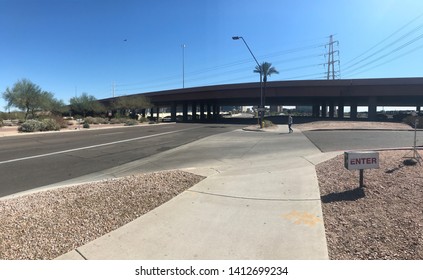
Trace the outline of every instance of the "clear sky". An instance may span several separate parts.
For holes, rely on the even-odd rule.
[[[167,89],[181,88],[183,84],[183,61],[185,66],[185,87],[259,81],[259,75],[252,72],[256,64],[242,41],[233,41],[231,36],[243,36],[258,60],[271,62],[281,74],[269,77],[269,81],[301,79],[324,79],[327,71],[327,45],[330,34],[334,36],[335,59],[340,61],[335,68],[343,78],[423,77],[423,0],[247,0],[15,0],[0,0],[0,94],[20,79],[27,78],[44,90],[53,92],[56,98],[68,103],[70,98],[85,92],[99,99],[112,96],[113,83],[116,96]],[[5,101],[0,97],[0,110],[4,110]]]

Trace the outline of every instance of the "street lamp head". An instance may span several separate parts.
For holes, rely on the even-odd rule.
[[[238,40],[242,37],[237,36],[233,36],[232,39],[234,40]]]

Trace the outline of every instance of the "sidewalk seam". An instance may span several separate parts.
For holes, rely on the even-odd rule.
[[[308,162],[313,166],[316,166],[316,164],[311,161],[304,156],[301,156],[301,158],[302,158]]]
[[[75,248],[75,251],[85,260],[89,260],[77,249],[79,248]]]
[[[229,195],[217,194],[199,191],[193,190],[187,190],[185,191],[190,192],[197,193],[207,195],[222,197],[236,199],[248,200],[261,201],[278,201],[282,202],[289,201],[305,201],[303,202],[310,201],[318,201],[322,200],[320,198],[300,199],[301,198],[295,199],[296,198],[290,199],[283,199],[273,198],[275,199],[269,198],[259,198],[249,197],[233,196]]]

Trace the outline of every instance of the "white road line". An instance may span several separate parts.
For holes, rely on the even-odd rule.
[[[106,136],[111,135],[122,134],[125,132],[114,132],[112,133],[99,134],[96,136]]]
[[[191,128],[174,131],[160,133],[158,134],[151,135],[139,137],[128,139],[117,141],[106,143],[95,145],[83,147],[71,149],[60,151],[44,154],[32,156],[20,158],[3,161],[0,162],[0,165],[3,164],[15,162],[22,161],[39,158],[46,157],[54,155],[63,154],[78,151],[96,148],[100,147],[113,145],[121,143],[129,142],[144,139],[160,136],[170,134],[191,130],[198,128],[199,127],[194,127],[196,128]]]

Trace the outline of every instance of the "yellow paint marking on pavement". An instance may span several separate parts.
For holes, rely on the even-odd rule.
[[[322,222],[321,218],[318,217],[310,213],[306,212],[299,212],[295,210],[294,210],[289,213],[281,216],[283,217],[283,218],[291,221],[295,224],[300,225],[302,224],[310,227],[314,227],[317,223],[321,223]]]

